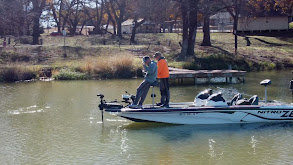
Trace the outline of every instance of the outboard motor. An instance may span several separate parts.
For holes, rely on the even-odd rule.
[[[194,105],[197,106],[205,106],[206,104],[206,102],[210,95],[212,95],[212,93],[213,93],[211,89],[207,89],[201,92],[195,97],[194,101]]]
[[[217,94],[213,94],[207,99],[206,106],[213,106],[217,107],[222,106],[228,106],[228,105],[225,101],[225,100],[222,95],[222,93],[215,93]]]

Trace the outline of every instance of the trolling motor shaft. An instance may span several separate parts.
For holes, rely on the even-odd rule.
[[[267,103],[267,86],[270,85],[271,85],[271,80],[270,79],[266,79],[262,81],[261,80],[260,85],[266,86],[265,87],[265,103]]]
[[[99,94],[96,96],[100,97],[100,101],[99,108],[101,110],[102,122],[104,121],[103,118],[104,120],[103,114],[104,110],[103,112],[104,107],[105,103],[104,105],[104,99],[103,101],[104,95],[103,94]]]

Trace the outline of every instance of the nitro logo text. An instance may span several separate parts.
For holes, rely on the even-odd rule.
[[[267,110],[269,111],[258,111],[258,114],[281,114],[280,118],[281,117],[293,117],[293,111],[280,110],[276,111],[272,110]]]

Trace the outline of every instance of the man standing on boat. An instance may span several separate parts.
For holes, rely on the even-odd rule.
[[[169,107],[170,94],[169,89],[169,72],[168,65],[166,60],[162,55],[160,52],[156,52],[154,56],[158,62],[157,64],[158,70],[157,78],[160,80],[160,84],[161,99],[160,103],[157,103],[158,107],[159,106]]]
[[[143,66],[146,74],[145,75],[144,80],[137,89],[136,97],[135,100],[131,106],[132,107],[140,107],[142,106],[145,99],[149,90],[150,86],[154,84],[156,82],[157,74],[157,64],[155,61],[151,61],[149,56],[144,56],[143,59]]]

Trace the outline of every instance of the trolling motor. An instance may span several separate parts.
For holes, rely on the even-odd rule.
[[[105,105],[105,100],[103,100],[104,96],[103,94],[99,94],[96,96],[100,97],[100,101],[99,108],[101,110],[102,116],[102,123],[103,121],[103,114],[104,110],[103,112]]]
[[[261,80],[260,85],[266,86],[265,87],[265,103],[267,103],[267,86],[270,85],[271,85],[271,80],[267,79],[266,79],[262,81]]]
[[[99,94],[97,95],[100,99],[99,109],[101,110],[102,116],[102,123],[103,121],[103,114],[104,110],[113,110],[113,112],[118,110],[119,111],[122,107],[123,109],[123,105],[122,104],[117,102],[117,100],[109,102],[107,102],[104,100],[104,96],[103,94]]]

